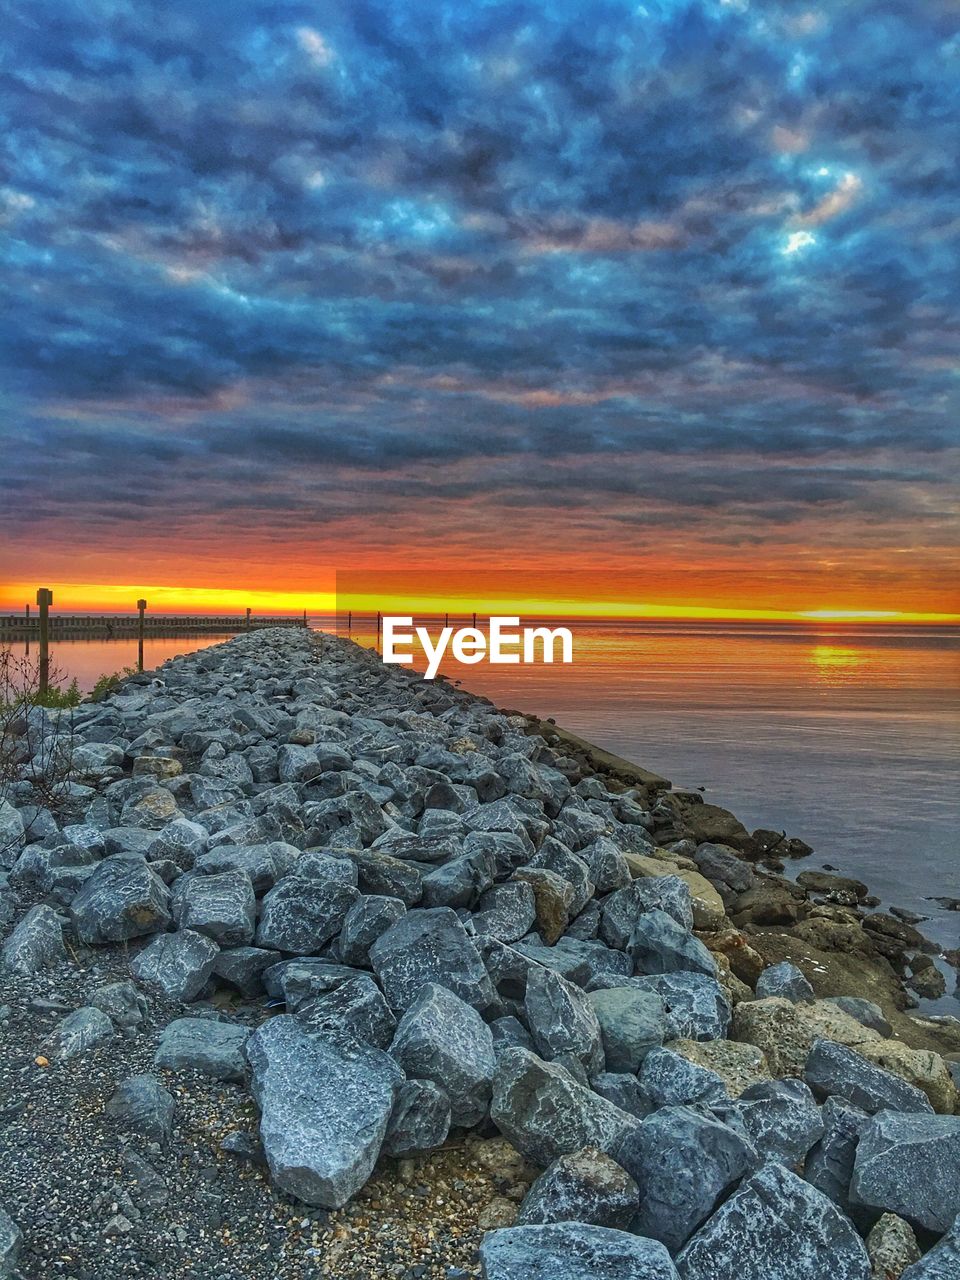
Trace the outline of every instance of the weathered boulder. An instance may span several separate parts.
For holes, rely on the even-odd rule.
[[[603,903],[600,930],[602,938],[612,947],[626,949],[643,915],[656,910],[670,917],[683,934],[693,929],[693,913],[689,889],[677,875],[638,877],[629,886],[611,894]]]
[[[603,1070],[604,1060],[600,1025],[590,1001],[584,992],[550,969],[534,966],[529,973],[524,1001],[525,1019],[537,1050],[546,1060],[553,1060],[568,1052],[576,1057],[589,1076]]]
[[[723,1114],[728,1123],[736,1123],[746,1133],[762,1159],[779,1161],[792,1168],[805,1158],[812,1146],[823,1137],[824,1124],[813,1096],[806,1084],[799,1080],[787,1079],[761,1082],[746,1089],[736,1103]]]
[[[390,1118],[383,1146],[384,1153],[395,1157],[431,1150],[442,1145],[448,1135],[452,1121],[450,1099],[445,1090],[430,1080],[408,1079],[401,1084]]]
[[[831,1200],[778,1163],[766,1164],[735,1191],[677,1255],[677,1267],[681,1280],[787,1280],[808,1280],[827,1275],[833,1280],[871,1280],[871,1267],[865,1247],[849,1221]]]
[[[279,957],[276,951],[250,946],[242,946],[220,951],[214,961],[213,974],[234,986],[242,995],[252,997],[263,991],[263,975],[265,970],[277,962]]]
[[[485,1118],[489,1106],[492,1083],[497,1067],[491,1032],[475,1009],[445,987],[429,982],[403,1015],[389,1051],[408,1076],[432,1082],[448,1094],[451,1123],[470,1128]]]
[[[244,1055],[244,1047],[250,1033],[249,1028],[233,1023],[219,1021],[209,1018],[181,1018],[169,1023],[161,1034],[154,1060],[156,1065],[176,1070],[189,1068],[217,1080],[241,1082],[246,1078],[246,1061]]]
[[[281,878],[293,870],[300,853],[296,847],[280,840],[256,845],[225,845],[199,855],[194,864],[194,869],[207,875],[215,875],[230,871],[246,873],[256,894],[263,894],[270,890]]]
[[[64,1017],[52,1031],[45,1042],[47,1055],[63,1060],[71,1059],[92,1049],[98,1048],[114,1038],[116,1031],[109,1017],[99,1009],[91,1006],[85,1006]]]
[[[713,1211],[722,1196],[758,1163],[756,1153],[749,1140],[705,1111],[684,1105],[657,1110],[627,1133],[612,1155],[632,1176],[641,1190],[641,1206],[633,1228],[642,1234],[660,1240],[674,1253]]]
[[[149,1141],[165,1144],[171,1139],[175,1107],[174,1098],[154,1075],[141,1074],[128,1077],[121,1082],[105,1106],[105,1114],[115,1121],[124,1130],[144,1137]]]
[[[637,1123],[635,1119],[578,1082],[562,1066],[546,1062],[527,1050],[520,1048],[509,1048],[500,1055],[494,1080],[490,1118],[513,1145],[535,1163],[545,1166],[558,1157],[592,1145],[609,1154]]]
[[[732,1013],[729,1001],[718,981],[699,973],[673,973],[634,978],[627,984],[640,991],[653,993],[660,997],[666,1015],[666,1039],[683,1038],[698,1040],[714,1040],[726,1036]],[[624,985],[622,979],[597,977],[590,985],[590,990]]]
[[[960,1095],[951,1075],[948,1064],[940,1054],[924,1049],[912,1048],[898,1040],[882,1039],[861,1044],[857,1050],[869,1062],[900,1077],[925,1094],[934,1110],[942,1114],[952,1114],[960,1110]]]
[[[476,948],[453,909],[444,907],[411,911],[398,920],[372,944],[369,950],[370,961],[390,1005],[394,1010],[404,1010],[415,1002],[425,984],[432,982],[445,987],[482,1012],[491,1006],[496,999],[493,985]]]
[[[877,1034],[827,1001],[818,1001],[810,1005],[798,1005],[781,997],[770,997],[753,1001],[741,1001],[734,1009],[730,1038],[756,1045],[765,1052],[772,1074],[777,1077],[802,1077],[809,1052],[816,1040],[824,1039],[854,1047],[878,1038]]]
[[[67,958],[60,921],[55,912],[48,905],[40,904],[30,908],[3,943],[1,955],[4,967],[24,975],[30,975],[41,969],[55,966]]]
[[[522,1225],[488,1232],[479,1246],[483,1280],[584,1280],[676,1280],[677,1273],[666,1249],[660,1244],[618,1230],[577,1222],[540,1225]]]
[[[519,880],[513,880],[490,888],[479,899],[473,917],[473,926],[477,933],[487,935],[505,943],[515,942],[526,935],[536,920],[536,903],[533,889],[530,884]]]
[[[282,879],[263,897],[259,922],[256,932],[256,945],[301,955],[312,955],[339,933],[349,909],[359,898],[358,890],[346,884],[291,875]]]
[[[716,1073],[666,1048],[658,1046],[649,1051],[643,1061],[638,1078],[642,1089],[655,1108],[670,1106],[702,1104],[707,1106],[726,1100],[727,1096],[723,1081]]]
[[[591,992],[588,998],[599,1025],[607,1071],[615,1073],[636,1073],[650,1050],[662,1043],[666,1033],[666,1020],[662,1001],[659,995],[629,987],[611,987]]]
[[[722,1081],[729,1096],[736,1099],[750,1086],[770,1079],[770,1072],[764,1053],[755,1046],[723,1039],[699,1041],[684,1039],[676,1039],[665,1042],[664,1047],[717,1075]]]
[[[824,1129],[822,1137],[808,1152],[804,1165],[804,1178],[837,1204],[857,1222],[858,1215],[849,1202],[849,1192],[859,1135],[870,1118],[865,1111],[841,1099],[832,1097],[826,1100],[821,1109],[821,1118]]]
[[[165,930],[171,922],[168,889],[141,859],[115,855],[106,858],[98,864],[71,902],[70,913],[79,937],[86,943],[117,942]]]
[[[933,1232],[946,1232],[960,1210],[960,1117],[916,1114],[885,1110],[875,1115],[862,1129],[855,1159],[850,1195],[852,1201],[871,1208],[895,1213],[917,1226]]]
[[[766,968],[761,974],[756,984],[756,993],[757,999],[772,997],[784,998],[795,1004],[813,1003],[815,995],[812,987],[798,967],[785,961]]]
[[[874,1276],[884,1280],[900,1280],[908,1266],[920,1259],[920,1251],[913,1231],[908,1223],[894,1214],[884,1213],[870,1230],[866,1242]]]
[[[202,990],[213,972],[219,949],[209,937],[187,929],[182,929],[173,933],[157,935],[130,961],[130,970],[140,982],[170,999],[182,1002],[193,1000]]]
[[[357,1040],[379,1049],[387,1049],[397,1028],[397,1022],[376,983],[368,975],[359,975],[341,982],[331,990],[297,1005],[295,1016],[304,1029],[314,1034],[334,1032],[346,1033]]]
[[[392,1057],[353,1040],[310,1035],[290,1015],[282,1015],[266,1021],[251,1035],[247,1045],[253,1092],[261,1111],[260,1133],[271,1176],[281,1190],[311,1204],[331,1209],[342,1207],[368,1179],[377,1160],[403,1076]]]
[[[929,1112],[933,1110],[925,1094],[896,1075],[873,1064],[857,1051],[826,1040],[816,1040],[808,1054],[803,1078],[819,1097],[835,1096],[843,1098],[870,1113],[886,1109],[904,1112]]]
[[[132,982],[126,981],[119,981],[106,984],[96,988],[90,996],[89,1003],[109,1016],[114,1025],[122,1029],[128,1030],[139,1026],[147,1016],[149,1009],[149,1003]]]
[[[596,1148],[586,1147],[580,1151],[559,1157],[535,1180],[522,1203],[517,1220],[518,1224],[540,1224],[568,1221],[585,1223],[626,1230],[629,1226],[639,1206],[639,1190],[636,1183],[617,1162]]]
[[[172,910],[175,923],[181,929],[191,929],[212,938],[221,947],[243,946],[251,942],[255,933],[256,901],[249,876],[242,870],[230,870],[215,874],[201,874],[189,873],[177,881],[172,896]]]
[[[363,894],[350,908],[346,914],[338,941],[339,955],[344,964],[362,967],[369,967],[369,949],[374,942],[406,913],[407,908],[401,899],[373,894]]]
[[[514,873],[514,880],[530,885],[534,895],[537,930],[547,945],[552,945],[562,936],[569,922],[576,893],[573,885],[562,876],[544,867],[536,868],[522,867]]]

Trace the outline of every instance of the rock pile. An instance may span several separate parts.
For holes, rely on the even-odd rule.
[[[248,1083],[259,1110],[261,1147],[276,1187],[310,1206],[340,1208],[363,1187],[380,1159],[439,1148],[454,1129],[496,1130],[541,1171],[511,1224],[488,1232],[480,1252],[487,1280],[540,1276],[616,1280],[868,1280],[872,1255],[903,1257],[907,1280],[950,1274],[960,1211],[960,1098],[947,1060],[894,1038],[880,1008],[850,991],[821,1000],[794,963],[766,964],[743,927],[809,899],[760,869],[777,833],[748,833],[724,810],[589,767],[554,734],[443,683],[427,683],[341,640],[284,630],[259,632],[172,662],[77,713],[72,730],[76,774],[62,811],[37,823],[29,784],[13,784],[4,819],[10,900],[31,902],[3,943],[3,963],[21,975],[63,964],[78,948],[124,944],[131,976],[65,1016],[42,1049],[48,1058],[77,1058],[137,1029],[149,997],[187,1003],[224,989],[255,1011],[253,1022],[187,1012],[161,1031],[155,1066]],[[107,1113],[161,1144],[168,1139],[176,1101],[154,1076],[135,1075],[118,1087]],[[0,1275],[15,1273],[19,1228],[0,1211]],[[842,924],[828,912],[806,923]]]

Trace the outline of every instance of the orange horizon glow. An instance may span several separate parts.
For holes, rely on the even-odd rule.
[[[563,593],[512,594],[482,588],[472,592],[453,586],[443,595],[422,590],[321,590],[305,592],[157,584],[139,585],[44,581],[54,594],[53,613],[135,613],[137,598],[147,598],[148,614],[243,615],[248,606],[255,615],[330,614],[336,612],[414,614],[517,615],[521,617],[614,618],[641,620],[764,621],[818,624],[831,622],[945,625],[960,623],[960,613],[833,604],[820,607],[766,607],[760,604],[689,603],[674,599],[598,599],[589,582],[584,584],[583,594],[574,594],[567,583]],[[37,584],[16,581],[0,587],[0,613],[22,615],[27,602],[34,612]]]

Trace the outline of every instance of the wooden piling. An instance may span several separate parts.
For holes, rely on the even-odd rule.
[[[251,607],[246,607],[246,613],[245,626],[246,630],[250,630],[251,618]]]
[[[49,607],[53,600],[53,592],[46,588],[38,588],[36,600],[39,609],[39,644],[40,648],[38,669],[39,675],[39,693],[41,697],[45,697],[49,689],[49,652],[48,648],[49,636]]]
[[[148,602],[144,599],[138,599],[137,603],[138,615],[138,671],[142,672],[144,669],[144,644],[145,610]]]

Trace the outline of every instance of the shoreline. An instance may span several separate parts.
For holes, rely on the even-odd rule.
[[[536,1130],[520,1099],[535,1078],[607,1164],[631,1171],[628,1134],[638,1129],[645,1074],[623,1070],[624,1053],[640,1069],[653,1045],[675,1072],[706,1071],[714,1123],[748,1115],[738,1097],[747,1083],[760,1088],[757,1104],[783,1106],[777,1081],[802,1073],[813,1043],[833,1042],[878,1073],[879,1086],[960,1127],[960,1020],[912,1015],[899,971],[923,974],[926,941],[902,920],[866,909],[867,886],[821,871],[800,885],[775,870],[785,842],[778,833],[749,833],[731,813],[537,716],[497,710],[488,698],[381,663],[377,655],[341,637],[284,629],[237,637],[128,678],[100,703],[82,702],[74,721],[81,772],[67,784],[61,817],[34,815],[23,784],[13,784],[14,810],[35,823],[12,862],[3,896],[7,1003],[0,1020],[0,1113],[6,1126],[5,1209],[20,1228],[23,1275],[45,1274],[55,1257],[66,1280],[185,1275],[254,1277],[268,1248],[282,1280],[305,1280],[336,1259],[337,1277],[478,1275],[478,1248],[496,1279],[495,1240],[508,1237],[538,1169],[565,1153],[561,1134]],[[338,1125],[360,1108],[356,1127],[343,1163],[331,1174],[329,1152],[296,1148],[313,1110],[333,1103],[304,1088],[296,1063],[323,1055],[316,1079],[335,1078]],[[457,1036],[415,1043],[411,1010],[431,991],[430,1017],[462,1019],[475,1050],[435,1066]],[[629,1020],[619,1012],[598,1042],[597,1016],[625,1001],[662,1020],[649,1042],[621,1044]],[[679,1242],[663,1229],[678,1266],[724,1208],[708,1205]],[[405,929],[442,927],[443,965],[429,970],[427,939],[399,953]],[[698,993],[682,1019],[663,995],[677,985]],[[929,1247],[931,1209],[910,1206],[905,1216]],[[802,1105],[814,1150],[824,1128],[812,1095]],[[131,1076],[153,1078],[147,1097],[122,1097]],[[828,1247],[858,1260],[865,1245],[848,1236]],[[56,1182],[61,1194],[47,1216],[43,1188]],[[366,1048],[343,1055],[343,1028]],[[380,1105],[378,1139],[361,1139]],[[349,911],[364,918],[356,938],[345,923]],[[17,829],[8,805],[0,811],[6,833]],[[358,1060],[363,1064],[361,1099],[353,1102]],[[815,1083],[818,1104],[835,1089]],[[386,909],[375,929],[365,916]]]

